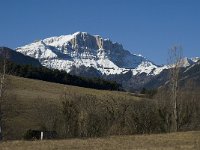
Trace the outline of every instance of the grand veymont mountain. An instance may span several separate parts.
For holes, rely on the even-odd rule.
[[[56,37],[52,37],[37,41],[27,45],[20,47],[16,48],[16,51],[37,59],[44,66],[55,69],[64,70],[69,73],[83,76],[92,77],[102,77],[109,80],[114,80],[123,85],[127,90],[130,87],[136,89],[140,88],[149,81],[155,76],[160,74],[164,69],[168,69],[168,66],[159,66],[150,61],[143,56],[130,53],[129,51],[124,49],[122,45],[118,43],[114,43],[108,39],[104,39],[98,35],[91,35],[85,32],[77,32],[70,35],[64,35]],[[196,62],[199,59],[192,59],[184,58],[183,61],[183,66],[187,67],[188,66]]]
[[[134,75],[142,73],[153,74],[153,75],[158,74],[167,66],[160,67],[143,57],[139,55],[132,54],[128,51],[124,49],[122,45],[118,43],[114,43],[108,39],[104,39],[98,35],[91,35],[85,32],[77,32],[71,35],[64,35],[56,37],[47,38],[43,40],[40,40],[30,44],[18,48],[15,50],[24,54],[35,58],[39,60],[43,66],[45,66],[49,68],[53,68],[70,72],[73,67],[79,68],[81,66],[92,67],[99,71],[103,76],[103,74],[107,75],[114,74],[123,74],[131,70]]]

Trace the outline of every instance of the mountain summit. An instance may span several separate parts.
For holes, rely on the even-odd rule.
[[[127,50],[125,50],[121,44],[115,43],[108,39],[104,39],[98,35],[92,35],[86,32],[77,32],[73,34],[47,38],[21,47],[16,48],[16,51],[20,52],[26,55],[30,56],[39,60],[42,65],[49,68],[53,68],[70,72],[74,67],[78,68],[82,66],[87,67],[91,67],[99,71],[102,75],[119,74],[123,74],[130,71],[135,75],[143,73],[150,74],[158,74],[166,67],[160,67],[156,65],[150,61],[140,55],[132,54]]]

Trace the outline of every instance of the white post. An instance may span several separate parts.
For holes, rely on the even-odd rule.
[[[43,136],[44,134],[41,130],[41,140],[43,140]]]

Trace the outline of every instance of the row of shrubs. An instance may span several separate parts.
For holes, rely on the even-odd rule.
[[[58,133],[58,137],[62,138],[83,137],[95,137],[111,135],[143,134],[160,133],[164,133],[173,131],[173,114],[170,97],[166,95],[166,90],[158,93],[155,97],[156,100],[143,99],[135,101],[126,97],[119,97],[118,99],[111,97],[104,97],[104,99],[98,99],[96,96],[90,95],[64,94],[61,99],[63,103],[59,106],[51,104],[47,104],[45,99],[39,101],[40,104],[35,105],[37,110],[36,114],[41,110],[44,112],[36,115],[39,122],[41,123],[43,128],[50,131],[55,131]],[[181,100],[179,104],[179,131],[193,130],[200,129],[200,117],[199,119],[200,111],[200,105],[199,96],[195,96],[191,97],[189,93],[185,92],[181,92],[179,99]]]

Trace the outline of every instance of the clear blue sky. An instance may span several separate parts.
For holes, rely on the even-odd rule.
[[[42,39],[47,37],[68,34],[78,31],[84,31],[93,34],[98,34],[104,37],[123,44],[124,47],[134,53],[141,54],[158,64],[166,63],[167,59],[168,49],[173,45],[177,44],[182,45],[184,52],[184,56],[192,57],[195,56],[200,56],[200,0],[0,0],[0,45],[7,46],[13,48],[27,44],[37,39]]]

